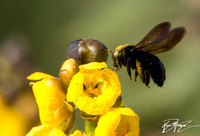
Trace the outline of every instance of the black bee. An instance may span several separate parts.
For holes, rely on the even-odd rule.
[[[170,29],[170,23],[168,22],[163,22],[152,29],[138,44],[134,45],[129,44],[123,45],[118,46],[112,54],[113,64],[117,69],[117,70],[121,69],[123,65],[127,67],[127,71],[130,78],[131,80],[131,69],[136,71],[135,72],[135,81],[138,74],[144,84],[148,87],[150,80],[150,76],[153,80],[155,84],[156,83],[159,87],[162,87],[165,79],[165,69],[163,64],[158,57],[154,55],[154,54],[167,51],[174,47],[183,37],[183,36],[186,31],[184,27],[178,27],[171,30]]]

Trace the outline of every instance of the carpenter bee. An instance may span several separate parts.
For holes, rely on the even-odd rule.
[[[129,44],[123,45],[118,46],[112,54],[113,64],[117,69],[118,70],[122,68],[122,66],[123,66],[127,67],[127,71],[131,81],[131,70],[135,70],[135,80],[138,75],[144,84],[148,87],[150,81],[150,77],[153,79],[154,83],[158,85],[160,87],[162,87],[165,80],[165,69],[163,64],[158,57],[153,54],[164,52],[167,51],[171,49],[183,38],[184,34],[186,31],[184,27],[178,27],[170,30],[170,23],[168,22],[164,22],[160,24],[159,24],[152,29],[138,44],[134,45]]]

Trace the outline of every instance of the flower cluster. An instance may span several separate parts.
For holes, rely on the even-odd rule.
[[[84,59],[83,57],[78,60],[72,57],[68,57],[61,67],[59,74],[59,78],[43,73],[39,72],[34,73],[27,77],[31,82],[32,87],[39,109],[39,114],[41,122],[41,125],[33,128],[31,130],[26,136],[38,136],[36,135],[45,136],[88,136],[139,136],[139,118],[137,114],[129,108],[122,105],[121,91],[121,87],[120,82],[116,73],[105,64],[105,57],[103,61],[97,57],[93,60],[91,60],[85,64],[80,62]],[[81,117],[85,120],[85,131],[76,130],[74,133],[70,133],[70,131],[73,126],[75,118],[75,111],[79,108]],[[94,56],[90,56],[90,58],[94,58]],[[100,60],[96,62],[95,60]],[[88,38],[86,41],[88,42]],[[87,55],[84,56],[88,57]]]

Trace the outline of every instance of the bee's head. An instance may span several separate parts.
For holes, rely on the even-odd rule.
[[[121,45],[117,47],[113,53],[113,57],[116,58],[122,50],[123,46]]]
[[[118,46],[112,54],[113,63],[114,67],[120,68],[118,67],[120,66],[121,68],[122,60],[123,60],[126,53],[124,49],[126,47],[131,45],[129,44],[124,44],[126,45],[122,45]]]
[[[125,47],[129,46],[129,44],[124,44],[126,45],[121,45],[116,48],[113,54],[113,58],[114,56],[115,58],[120,55],[123,55],[125,53],[124,50]]]

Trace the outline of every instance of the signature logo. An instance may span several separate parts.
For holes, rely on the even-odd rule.
[[[185,121],[179,123],[179,119],[175,118],[171,118],[173,119],[167,119],[163,121],[164,123],[162,127],[162,133],[165,133],[170,131],[171,130],[174,132],[180,133],[190,128],[195,127],[200,127],[200,125],[192,125],[191,122],[192,122],[191,120]]]

